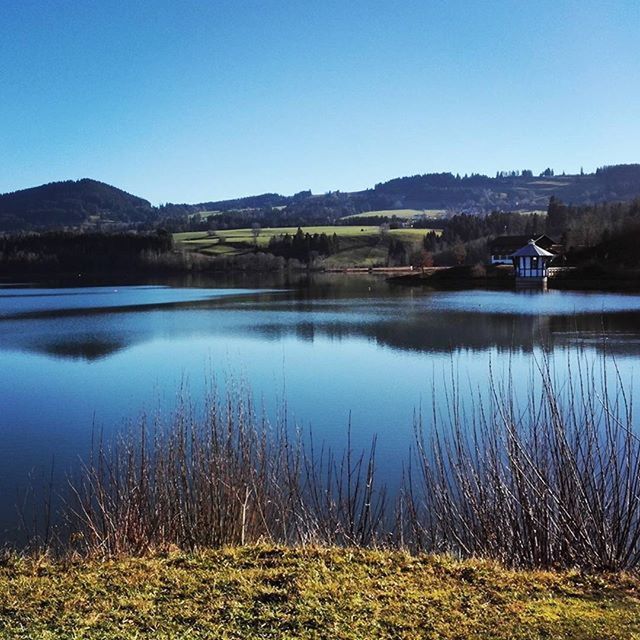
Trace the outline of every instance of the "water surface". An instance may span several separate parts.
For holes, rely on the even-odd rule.
[[[490,361],[496,377],[510,371],[520,388],[525,389],[545,347],[564,376],[568,360],[578,356],[594,360],[605,351],[631,389],[640,358],[640,296],[602,293],[507,291],[434,291],[393,286],[381,278],[364,276],[321,276],[299,282],[242,283],[199,282],[179,285],[37,286],[0,288],[0,528],[8,538],[18,522],[14,505],[27,486],[30,473],[41,485],[52,467],[58,484],[88,450],[93,426],[108,435],[143,413],[170,412],[180,388],[186,386],[197,405],[213,375],[223,388],[229,375],[245,381],[274,421],[286,397],[291,425],[312,426],[316,438],[342,448],[350,422],[355,446],[366,446],[374,432],[379,436],[380,472],[393,485],[411,441],[415,410],[431,404],[433,388],[440,402],[453,370],[464,390],[486,388]]]

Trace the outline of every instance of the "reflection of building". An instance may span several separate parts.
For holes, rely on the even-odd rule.
[[[536,241],[532,239],[523,247],[513,253],[511,257],[513,262],[517,284],[546,284],[548,272],[547,268],[555,254],[548,251],[537,245]]]
[[[490,244],[491,264],[500,264],[513,265],[512,255],[530,240],[530,236],[522,235],[514,235],[512,236],[501,236],[494,239]],[[542,235],[534,238],[536,245],[545,250],[557,254],[560,248],[548,235]]]

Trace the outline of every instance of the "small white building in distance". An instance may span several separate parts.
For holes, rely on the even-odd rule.
[[[513,261],[517,285],[527,285],[546,284],[548,275],[548,266],[555,254],[552,253],[538,246],[533,238],[523,247],[512,254],[511,257]]]
[[[495,265],[513,265],[512,254],[526,244],[531,237],[530,235],[511,235],[509,236],[499,236],[492,241],[489,246],[491,257],[490,264]],[[553,239],[546,235],[533,236],[536,244],[540,247],[555,254],[561,252],[562,247],[556,244]]]

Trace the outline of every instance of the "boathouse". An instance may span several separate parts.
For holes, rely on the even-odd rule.
[[[513,253],[511,257],[513,262],[516,280],[516,284],[527,285],[546,284],[548,275],[548,267],[550,262],[556,255],[537,245],[535,240],[531,239],[527,244]]]

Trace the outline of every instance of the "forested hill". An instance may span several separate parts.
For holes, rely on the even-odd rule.
[[[277,210],[276,218],[284,223],[297,224],[302,220],[312,223],[330,222],[346,216],[374,211],[401,209],[446,210],[457,213],[485,213],[493,211],[523,211],[546,210],[550,197],[554,196],[563,202],[579,205],[631,200],[640,196],[640,164],[604,166],[592,174],[556,175],[550,168],[535,176],[531,170],[499,172],[493,177],[477,174],[460,176],[452,173],[435,173],[398,178],[377,184],[373,188],[356,192],[333,191],[318,196],[306,190],[288,197],[273,193],[224,201],[214,201],[197,204],[167,204],[160,208],[162,217],[173,217],[201,212],[227,212],[232,210],[249,221],[254,211]],[[271,224],[278,221],[270,218]]]
[[[127,225],[133,223],[150,221],[156,217],[157,212],[148,201],[104,183],[89,179],[82,180],[57,182],[0,195],[0,230],[8,231],[15,230],[51,228],[64,226],[77,228],[88,225],[92,227]]]
[[[449,173],[433,173],[393,179],[359,192],[332,192],[316,195],[306,190],[291,196],[270,193],[222,201],[213,201],[194,204],[167,204],[153,208],[148,201],[103,183],[88,179],[53,183],[0,196],[0,232],[61,227],[103,229],[132,226],[149,228],[160,224],[174,230],[212,224],[219,228],[250,226],[255,223],[265,226],[287,226],[344,223],[347,216],[399,209],[444,210],[453,213],[477,213],[546,210],[551,197],[573,205],[590,205],[604,202],[627,201],[640,197],[640,164],[605,166],[590,174],[556,175],[550,168],[535,176],[531,170],[498,172],[494,177],[477,174],[460,176]]]
[[[374,191],[377,195],[383,195],[396,207],[438,209],[454,209],[458,211],[478,212],[546,209],[551,196],[572,204],[593,204],[606,201],[625,201],[638,197],[640,193],[640,164],[605,166],[590,174],[566,175],[555,175],[550,168],[535,177],[531,170],[498,172],[495,177],[480,175],[462,176],[449,173],[421,175],[395,179],[376,185]]]

